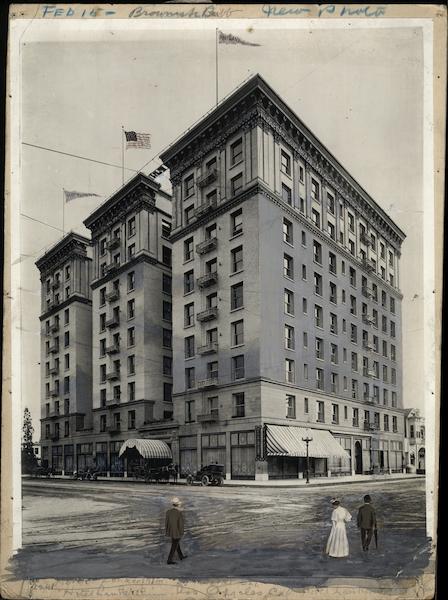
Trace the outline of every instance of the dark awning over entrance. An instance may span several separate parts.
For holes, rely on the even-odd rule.
[[[312,441],[309,444],[309,456],[313,458],[327,458],[332,457],[349,458],[348,454],[339,444],[329,431],[291,426],[266,425],[266,443],[268,456],[279,456],[306,457],[306,444],[302,438],[311,437]]]
[[[143,458],[172,459],[172,454],[170,448],[164,441],[147,439],[129,439],[122,444],[119,452],[119,456],[122,456],[127,449],[134,448],[138,451]]]

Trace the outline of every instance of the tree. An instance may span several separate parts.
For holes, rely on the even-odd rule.
[[[23,434],[22,449],[22,473],[30,473],[37,465],[37,459],[34,452],[33,443],[33,438],[34,428],[32,424],[31,414],[28,408],[24,408],[24,413],[23,426],[22,430]]]

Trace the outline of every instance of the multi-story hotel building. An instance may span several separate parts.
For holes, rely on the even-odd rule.
[[[425,447],[425,419],[420,413],[419,409],[414,408],[405,410],[405,446],[406,466],[408,471],[412,473],[425,473],[425,456],[426,452]]]
[[[92,262],[90,240],[76,233],[70,233],[48,250],[36,263],[41,277],[41,363],[41,454],[43,462],[53,468],[55,473],[70,474],[75,468],[84,468],[88,445],[86,439],[92,434],[92,396],[91,392],[92,358],[92,308],[90,283]]]
[[[139,173],[90,215],[84,223],[91,232],[93,252],[92,283],[92,385],[93,423],[95,436],[93,452],[95,463],[101,472],[119,475],[126,471],[126,466],[118,455],[122,443],[129,438],[151,437],[171,442],[173,429],[172,382],[172,347],[171,244],[169,240],[171,229],[171,197],[151,178]]]
[[[399,289],[400,246],[405,236],[401,230],[259,75],[250,79],[160,156],[170,169],[173,188],[173,296],[174,416],[179,425],[179,457],[181,473],[215,461],[225,464],[228,478],[301,477],[305,468],[305,436],[314,438],[309,444],[312,474],[355,473],[403,469],[404,416],[402,407],[401,338],[401,295]],[[100,400],[95,395],[96,411]]]

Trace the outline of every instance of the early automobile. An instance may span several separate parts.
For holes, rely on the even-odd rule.
[[[194,485],[195,482],[199,483],[203,486],[211,485],[220,486],[224,483],[224,465],[215,463],[203,467],[194,475],[190,473],[186,478],[186,483],[189,485]]]

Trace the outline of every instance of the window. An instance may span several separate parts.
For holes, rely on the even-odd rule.
[[[206,227],[205,232],[205,237],[207,240],[216,238],[217,232],[217,227],[216,223]]]
[[[68,331],[67,330],[64,334],[64,346],[66,347],[70,345],[70,332]]]
[[[304,349],[308,348],[308,334],[307,332],[303,332],[303,347]]]
[[[395,338],[396,334],[396,330],[395,323],[396,322],[390,321],[390,336],[393,338]]]
[[[135,244],[131,244],[128,248],[128,260],[131,260],[135,255]]]
[[[193,257],[193,238],[190,238],[184,241],[184,262],[186,262],[192,259]]]
[[[323,310],[321,306],[315,305],[314,309],[315,325],[315,326],[323,328]]]
[[[291,395],[286,395],[286,417],[295,419],[296,417],[296,400],[295,396]]]
[[[316,337],[315,342],[315,354],[317,359],[319,359],[323,360],[324,358],[324,350],[323,339],[319,338]]]
[[[194,174],[190,174],[184,181],[184,198],[188,198],[193,194],[194,190]]]
[[[285,359],[285,374],[286,382],[291,383],[295,383],[295,365],[294,360],[289,359]]]
[[[129,402],[135,401],[135,396],[136,398],[135,391],[135,382],[129,382],[127,387],[128,399]]]
[[[133,319],[135,316],[135,299],[132,299],[127,302],[127,318],[129,319]]]
[[[135,355],[129,355],[127,361],[128,371],[128,375],[132,375],[135,374]]]
[[[70,378],[69,376],[65,376],[64,379],[63,393],[65,394],[69,394],[70,392]]]
[[[393,391],[391,393],[391,403],[392,407],[397,407],[397,393]]]
[[[243,292],[243,282],[231,286],[231,310],[235,310],[235,309],[243,307],[244,303]]]
[[[385,291],[382,291],[381,294],[381,304],[383,308],[386,308],[387,300],[387,295]]]
[[[383,418],[384,427],[384,431],[389,431],[389,415],[385,414]]]
[[[131,347],[135,345],[135,329],[136,328],[132,327],[128,329],[127,342],[128,347]]]
[[[290,188],[286,185],[282,183],[282,197],[283,201],[290,205],[292,205],[292,193]]]
[[[383,404],[384,406],[388,406],[388,391],[387,389],[383,389]]]
[[[231,179],[231,195],[233,196],[235,195],[242,189],[243,185],[243,177],[242,172]]]
[[[336,344],[330,343],[330,359],[332,364],[338,364],[338,347]]]
[[[192,222],[194,217],[194,207],[195,206],[191,205],[187,207],[186,207],[184,211],[184,216],[185,224],[188,224]]]
[[[232,166],[240,162],[243,158],[243,151],[242,138],[240,138],[234,142],[230,145],[230,165]]]
[[[350,312],[352,315],[356,315],[357,313],[357,302],[356,297],[352,296],[350,296]]]
[[[217,300],[218,302],[217,293],[215,292],[206,296],[206,305],[207,309],[217,307]]]
[[[245,394],[243,393],[232,394],[233,406],[233,416],[236,417],[244,417],[245,415]]]
[[[314,292],[319,295],[322,296],[322,276],[317,273],[314,273]]]
[[[304,183],[304,168],[301,166],[299,166],[299,178],[300,182]]]
[[[395,314],[395,298],[391,297],[390,297],[390,312],[393,314]]]
[[[338,332],[337,319],[337,315],[332,313],[330,313],[330,332],[334,334],[337,334]]]
[[[304,413],[307,414],[309,413],[309,399],[306,397],[304,397]]]
[[[325,417],[324,402],[322,401],[317,401],[316,403],[317,411],[317,416],[316,418],[317,422],[325,423]]]
[[[351,355],[351,368],[353,371],[357,371],[358,369],[358,356],[356,352],[352,352]]]
[[[329,272],[335,274],[337,273],[337,268],[336,255],[331,252],[329,252]]]
[[[387,317],[383,315],[382,318],[382,331],[386,333],[387,333]]]
[[[231,323],[231,345],[236,346],[240,345],[244,343],[244,321],[240,320],[235,322]]]
[[[240,355],[232,357],[232,380],[236,380],[241,379],[245,377],[245,372],[244,355]]]
[[[235,273],[242,270],[243,268],[243,248],[244,247],[240,246],[236,248],[231,250],[231,273]]]
[[[168,376],[172,376],[172,358],[167,356],[163,356],[163,367],[162,369],[163,375]]]
[[[184,342],[185,358],[190,358],[195,356],[195,337],[193,336],[189,336],[184,339]]]
[[[320,228],[320,214],[317,210],[313,209],[312,208],[311,214],[312,212],[312,220],[315,226],[319,228]]]
[[[172,252],[171,248],[164,246],[162,246],[162,260],[163,264],[167,266],[171,266],[172,264]]]
[[[243,232],[242,209],[239,209],[230,215],[231,236],[234,236]]]
[[[392,429],[394,433],[397,433],[398,431],[398,421],[396,416],[392,416]]]
[[[327,193],[327,204],[329,213],[334,215],[335,213],[335,199],[333,195],[328,192]]]
[[[359,410],[358,408],[354,408],[353,411],[353,425],[354,427],[358,427],[359,425]]]
[[[396,360],[396,349],[395,345],[391,344],[390,349],[391,356],[391,360],[395,362]]]
[[[305,280],[307,279],[306,267],[307,266],[303,264],[302,267],[302,279]]]
[[[100,365],[100,382],[105,382],[106,380],[106,365]]]
[[[349,246],[349,251],[354,257],[355,253],[355,245],[353,241],[351,240],[350,239],[348,244]]]
[[[195,369],[194,367],[190,367],[185,369],[185,384],[187,389],[189,389],[194,388],[195,384]]]
[[[288,175],[291,175],[291,157],[283,150],[281,150],[281,171]]]
[[[129,219],[128,224],[128,237],[133,237],[131,236],[135,235],[136,229],[136,222],[135,217],[133,217]]]
[[[293,279],[294,275],[294,268],[293,259],[290,255],[284,254],[283,263],[283,272],[284,276]]]
[[[100,240],[99,248],[100,252],[100,256],[104,256],[106,253],[106,245],[107,241],[106,238],[104,238]]]
[[[168,329],[163,328],[162,331],[162,347],[167,348],[171,349],[172,347],[172,331]]]
[[[64,314],[64,324],[67,325],[69,324],[69,309],[65,309]]]
[[[300,197],[299,202],[299,206],[301,213],[305,214],[305,201],[303,197]]]
[[[295,349],[295,332],[294,327],[289,325],[285,325],[284,327],[285,347],[286,349],[293,350]]]
[[[307,314],[307,298],[302,298],[302,310],[303,314]]]
[[[165,220],[166,219],[162,219],[162,237],[168,238],[170,236],[171,232],[171,224],[170,222]]]
[[[316,368],[316,388],[320,390],[324,390],[324,373],[323,369],[320,368]]]
[[[322,247],[320,243],[315,240],[313,242],[313,258],[316,263],[321,264],[322,264]]]
[[[303,364],[303,376],[304,380],[308,380],[308,364]]]
[[[131,410],[133,411],[128,411],[128,429],[130,430],[135,429],[135,410]]]
[[[352,389],[351,394],[353,399],[357,399],[358,395],[358,381],[353,379],[352,380]]]
[[[171,321],[172,319],[172,306],[171,302],[163,301],[162,308],[162,316],[163,320],[167,321]]]
[[[129,272],[127,276],[127,287],[128,291],[133,291],[135,288],[135,272]]]
[[[190,326],[194,324],[194,303],[190,303],[184,306],[184,327],[186,327]]]
[[[383,370],[382,376],[383,382],[388,382],[388,367],[385,365],[383,365],[382,372]]]
[[[328,222],[327,225],[328,232],[329,236],[333,239],[335,239],[335,226],[330,222]]]
[[[191,270],[185,273],[184,274],[184,294],[188,294],[194,290],[194,272],[195,271]]]
[[[355,228],[355,222],[354,215],[349,212],[348,213],[348,219],[349,227],[350,231],[354,232]]]
[[[335,283],[331,282],[329,284],[329,300],[334,304],[338,303],[337,302],[337,287]]]
[[[64,359],[64,366],[65,370],[68,370],[70,367],[70,356],[69,354],[65,354]]]
[[[163,401],[166,402],[172,402],[172,384],[170,383],[164,382],[163,385]]]
[[[294,293],[288,289],[284,289],[284,311],[285,313],[293,316],[294,314]]]
[[[283,221],[283,238],[284,242],[285,242],[292,245],[293,243],[293,224],[288,220],[284,218]]]
[[[314,179],[312,177],[311,182],[311,197],[314,201],[319,202],[320,202],[320,186],[318,182]]]
[[[332,404],[332,423],[334,424],[338,424],[339,422],[339,405],[335,404]]]
[[[396,370],[395,368],[391,368],[391,383],[394,385],[396,385],[397,381]]]

